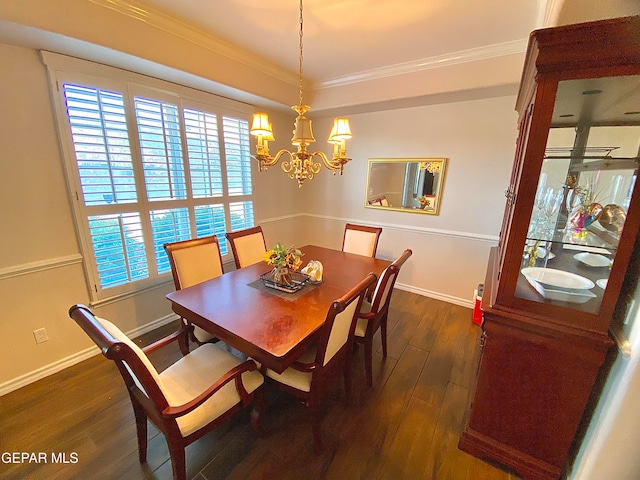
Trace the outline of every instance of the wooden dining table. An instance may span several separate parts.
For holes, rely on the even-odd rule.
[[[312,260],[320,261],[323,266],[323,278],[320,284],[307,284],[299,292],[289,293],[265,287],[259,277],[273,268],[262,262],[226,273],[216,278],[167,294],[174,312],[193,324],[198,326],[243,353],[279,373],[283,372],[314,342],[325,319],[330,305],[355,286],[371,272],[379,276],[391,262],[386,260],[358,255],[313,245],[309,245],[299,248],[303,252],[302,265]]]

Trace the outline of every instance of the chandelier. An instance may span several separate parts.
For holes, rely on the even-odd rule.
[[[296,151],[280,150],[273,157],[269,153],[268,142],[276,140],[273,135],[272,126],[266,113],[258,112],[254,113],[250,134],[257,137],[256,155],[252,157],[259,161],[259,172],[265,171],[271,166],[276,165],[283,155],[288,155],[290,160],[283,160],[281,166],[291,179],[296,179],[300,188],[306,179],[311,179],[321,170],[321,164],[314,161],[314,157],[318,157],[326,167],[332,171],[334,175],[339,171],[342,176],[344,165],[351,159],[346,156],[346,140],[352,138],[348,118],[340,117],[335,119],[328,140],[334,147],[332,158],[330,160],[322,151],[308,152],[307,147],[316,140],[312,134],[311,121],[305,115],[311,107],[303,103],[303,1],[300,0],[299,35],[299,104],[291,107],[298,115],[295,121],[291,142]]]
[[[420,165],[420,169],[422,170],[426,170],[430,173],[433,174],[440,173],[442,170],[442,163],[441,161],[439,162],[421,162]]]

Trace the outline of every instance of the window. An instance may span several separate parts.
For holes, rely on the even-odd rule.
[[[229,254],[224,232],[254,226],[252,179],[247,108],[240,104],[237,111],[232,108],[236,103],[174,85],[169,89],[163,81],[162,89],[136,81],[71,74],[55,70],[60,129],[70,186],[94,301],[141,289],[169,280],[170,265],[163,248],[164,243],[217,234],[223,257]]]

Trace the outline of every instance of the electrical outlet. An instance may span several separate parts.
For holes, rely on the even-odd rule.
[[[39,344],[48,341],[48,337],[45,328],[41,328],[33,331],[36,343]]]

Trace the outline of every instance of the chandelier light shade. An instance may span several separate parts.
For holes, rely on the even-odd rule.
[[[331,160],[321,151],[310,152],[306,149],[310,144],[316,141],[312,131],[311,121],[305,115],[311,107],[303,104],[303,1],[300,0],[299,63],[299,104],[290,107],[299,114],[295,120],[291,144],[296,147],[296,151],[280,150],[272,157],[269,152],[268,143],[275,140],[273,133],[272,126],[267,114],[263,112],[254,113],[250,134],[257,137],[256,154],[254,158],[258,161],[261,172],[278,163],[283,155],[288,155],[289,160],[283,160],[281,166],[291,179],[296,179],[300,188],[306,179],[312,179],[320,170],[322,164],[329,169],[335,174],[339,171],[342,176],[344,165],[351,160],[346,153],[346,140],[352,138],[348,118],[340,117],[335,119],[327,141],[334,146]],[[321,163],[314,162],[314,157],[320,159]]]
[[[272,135],[271,126],[269,123],[268,115],[265,113],[254,113],[253,120],[251,130],[251,134],[256,135],[267,137],[266,136]]]

